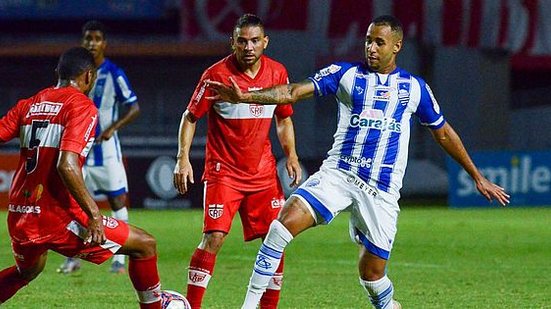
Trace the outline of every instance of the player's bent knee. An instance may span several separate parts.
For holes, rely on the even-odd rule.
[[[141,229],[131,226],[130,229],[130,234],[128,239],[123,247],[116,253],[122,254],[126,254],[133,258],[148,258],[156,255],[156,240],[153,236]]]
[[[209,232],[204,234],[200,248],[207,251],[211,253],[215,253],[215,254],[219,251],[223,244],[227,235],[226,233],[220,232],[216,231],[218,232]]]
[[[307,229],[311,227],[315,224],[315,220],[307,206],[298,198],[292,196],[286,203],[284,207],[279,214],[277,220],[283,224],[292,234],[294,236]]]

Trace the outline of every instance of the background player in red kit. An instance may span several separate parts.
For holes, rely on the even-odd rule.
[[[112,218],[102,216],[97,206],[85,187],[81,169],[86,156],[94,141],[94,131],[97,121],[97,110],[92,101],[86,96],[95,81],[96,71],[93,55],[81,46],[67,50],[60,58],[56,71],[59,77],[57,86],[44,89],[31,98],[21,100],[0,119],[0,143],[20,137],[20,160],[10,189],[8,211],[8,226],[16,265],[0,271],[0,304],[12,297],[16,292],[38,276],[45,266],[49,249],[69,257],[77,257],[98,264],[107,260],[115,253],[124,254],[130,257],[129,276],[137,292],[141,308],[161,308],[160,282],[157,270],[156,240],[143,230]]]
[[[265,34],[263,22],[256,15],[244,14],[236,23],[231,40],[233,53],[213,65],[204,72],[181,120],[179,134],[179,147],[174,175],[174,185],[182,195],[188,191],[188,182],[194,183],[192,167],[188,156],[198,119],[208,113],[208,127],[204,176],[204,223],[202,240],[191,258],[188,273],[187,298],[193,308],[199,308],[214,268],[216,256],[229,232],[234,215],[239,211],[246,241],[264,237],[284,202],[284,196],[277,176],[275,159],[272,153],[269,133],[272,117],[276,116],[277,135],[287,158],[286,166],[290,177],[294,179],[292,185],[300,183],[301,171],[295,148],[294,130],[291,118],[293,111],[289,104],[278,107],[246,104],[215,103],[207,98],[213,94],[204,81],[208,79],[227,83],[229,76],[234,76],[241,88],[245,90],[261,89],[288,82],[287,71],[283,65],[263,55],[269,40]],[[275,308],[279,300],[283,270],[282,263],[278,269],[261,301],[261,308]]]

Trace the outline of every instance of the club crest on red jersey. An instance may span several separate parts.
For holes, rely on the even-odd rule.
[[[263,115],[264,110],[264,106],[263,105],[255,104],[250,104],[249,107],[249,109],[252,115],[256,117],[261,117],[259,116]]]
[[[117,220],[113,218],[109,217],[103,217],[103,225],[108,228],[112,229],[116,228],[119,224]]]
[[[208,214],[211,218],[216,219],[220,218],[221,217],[223,213],[223,209],[224,205],[222,204],[209,204],[208,207]]]

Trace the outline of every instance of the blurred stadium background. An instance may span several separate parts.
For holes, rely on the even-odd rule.
[[[107,55],[125,70],[138,96],[142,113],[138,119],[120,132],[128,168],[132,206],[156,209],[201,207],[202,185],[195,185],[187,196],[178,196],[172,185],[172,172],[176,150],[179,119],[203,70],[230,52],[228,39],[236,18],[246,12],[255,13],[264,19],[271,42],[266,53],[287,65],[292,81],[300,81],[333,60],[363,60],[363,37],[370,20],[381,14],[395,14],[404,24],[406,38],[404,48],[398,59],[398,64],[425,78],[431,86],[447,118],[460,133],[465,144],[487,176],[512,192],[514,205],[551,205],[551,132],[547,127],[551,114],[551,102],[547,96],[551,89],[551,2],[542,0],[454,0],[440,1],[418,0],[277,0],[106,0],[84,1],[58,0],[0,0],[0,116],[4,114],[19,98],[27,97],[55,82],[54,69],[59,54],[68,47],[79,45],[81,24],[90,19],[102,20],[109,28]],[[422,199],[422,203],[440,203],[459,207],[485,204],[459,170],[432,141],[429,133],[414,122],[410,147],[411,155],[402,193],[405,199]],[[295,121],[298,153],[308,172],[314,173],[331,144],[336,122],[336,106],[330,98],[296,105]],[[16,141],[0,147],[0,207],[5,207],[8,189],[16,163],[18,145]],[[206,127],[206,121],[200,121],[193,146],[192,155],[197,183],[202,172]],[[279,159],[283,155],[275,142],[274,150]]]

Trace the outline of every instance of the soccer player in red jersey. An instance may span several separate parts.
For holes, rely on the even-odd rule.
[[[261,89],[288,82],[288,75],[285,66],[262,54],[268,45],[269,37],[265,34],[263,22],[255,15],[245,14],[236,22],[231,39],[232,53],[207,69],[203,74],[182,117],[179,133],[179,147],[174,175],[174,185],[182,195],[188,191],[188,182],[194,183],[193,171],[189,158],[189,152],[198,119],[208,114],[208,127],[204,175],[204,215],[203,236],[191,259],[188,272],[187,298],[193,308],[200,308],[204,294],[214,269],[216,257],[230,229],[235,214],[239,211],[246,241],[265,237],[271,223],[277,216],[284,201],[284,195],[277,176],[275,159],[272,153],[269,132],[272,119],[275,114],[278,139],[287,158],[286,168],[295,185],[300,182],[302,173],[295,148],[294,128],[291,118],[293,111],[289,104],[277,107],[252,104],[237,104],[214,102],[205,98],[213,94],[204,81],[211,80],[226,82],[230,76],[235,76],[238,84],[245,90]],[[277,308],[283,273],[283,263],[278,269],[261,301],[261,308]]]
[[[152,236],[140,229],[113,218],[102,216],[97,206],[85,187],[81,169],[87,154],[93,143],[98,110],[87,96],[96,78],[96,70],[92,54],[83,47],[68,49],[60,58],[56,70],[59,79],[57,86],[44,89],[30,98],[21,100],[0,119],[0,143],[20,137],[20,160],[10,189],[8,211],[8,226],[16,265],[0,271],[0,304],[6,301],[41,273],[45,267],[48,249],[66,256],[75,256],[99,265],[116,253],[130,256],[129,275],[136,290],[141,308],[161,308],[160,283],[157,267],[156,241]]]

